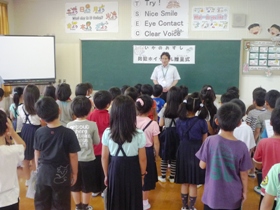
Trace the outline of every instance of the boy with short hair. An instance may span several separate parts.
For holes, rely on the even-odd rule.
[[[97,92],[93,95],[93,100],[95,105],[95,109],[91,112],[87,118],[89,121],[93,121],[96,122],[98,128],[98,132],[101,140],[104,131],[107,127],[109,127],[110,122],[108,108],[110,106],[111,100],[112,99],[111,95],[108,91],[102,90]],[[102,144],[100,140],[99,144],[94,146],[94,151],[96,158],[94,162],[94,171],[95,169],[94,176],[91,178],[95,180],[93,186],[93,191],[92,196],[96,196],[101,193],[105,189],[104,180],[104,174],[103,169],[101,164],[101,160]]]
[[[139,95],[137,89],[134,87],[130,87],[126,89],[124,93],[124,95],[130,96],[132,98],[134,102],[136,102],[136,98],[137,99]]]
[[[74,131],[61,125],[59,118],[59,109],[58,105],[52,97],[44,97],[36,103],[35,107],[37,114],[47,125],[38,129],[35,134],[34,140],[35,160],[37,171],[37,177],[36,190],[34,202],[36,210],[38,209],[42,210],[46,209],[58,209],[71,210],[71,198],[70,189],[71,185],[74,185],[77,179],[78,167],[78,157],[77,152],[80,151],[80,147]]]
[[[233,132],[236,127],[240,125],[242,116],[241,109],[235,104],[230,102],[223,105],[218,109],[216,122],[220,127],[221,133],[217,135],[209,136],[205,141],[196,155],[200,160],[200,168],[205,169],[206,167],[205,185],[202,200],[203,201],[205,210],[220,209],[240,209],[247,196],[248,175],[248,171],[252,166],[252,162],[245,143],[235,138]]]
[[[163,87],[161,85],[157,84],[155,84],[153,88],[153,99],[156,103],[156,112],[159,113],[163,106],[164,106],[165,102],[162,98],[159,97],[161,96],[163,91]]]
[[[86,119],[90,111],[92,106],[90,101],[87,97],[83,96],[78,96],[74,98],[71,104],[71,108],[76,118],[75,120],[68,123],[67,127],[71,129],[75,132],[79,142],[81,149],[78,153],[78,176],[77,181],[71,188],[73,198],[76,205],[76,210],[92,210],[92,208],[89,204],[91,196],[92,191],[92,187],[96,180],[93,179],[95,170],[94,169],[94,165],[95,155],[93,149],[93,145],[97,145],[101,142],[98,133],[98,129],[96,123]]]
[[[279,153],[280,147],[280,108],[276,108],[272,111],[271,115],[270,124],[272,125],[273,129],[274,135],[268,138],[262,139],[259,143],[256,149],[253,159],[255,163],[255,167],[260,170],[262,169],[262,178],[264,179],[266,176],[270,168],[275,164],[280,162],[280,151]],[[261,189],[261,193],[260,204],[263,198],[263,194],[265,193],[265,189],[263,188]]]
[[[254,109],[248,112],[248,115],[246,119],[246,122],[252,129],[254,133],[255,130],[258,116],[264,112],[265,110],[265,106],[264,108],[265,102],[265,100],[266,90],[260,87],[253,89],[253,101]]]

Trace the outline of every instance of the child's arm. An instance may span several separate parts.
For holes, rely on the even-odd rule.
[[[24,148],[26,148],[26,145],[22,138],[16,133],[14,129],[11,121],[9,121],[11,120],[7,118],[7,124],[6,122],[7,128],[7,132],[5,132],[9,135],[7,136],[11,136],[15,142],[16,144],[20,144],[23,145]]]
[[[254,134],[254,138],[256,142],[257,141],[260,134],[260,128],[255,128]]]
[[[69,153],[71,168],[71,186],[72,186],[76,183],[78,171],[78,154],[76,153]]]
[[[260,171],[262,168],[262,163],[258,162],[257,163],[255,159],[253,159],[255,168],[259,169]]]
[[[206,133],[202,135],[202,141],[203,143],[208,136],[208,134]]]
[[[158,135],[157,135],[153,137],[154,146],[155,152],[156,157],[158,157],[159,153],[159,149],[160,145]]]
[[[165,125],[164,118],[165,117],[161,117],[159,122],[159,126],[162,127]]]
[[[201,160],[200,161],[199,165],[201,169],[205,169],[206,167],[206,162],[205,162]]]
[[[40,156],[40,151],[39,150],[35,150],[34,153],[34,158],[36,170],[38,167],[38,160]]]
[[[275,196],[273,196],[269,194],[265,193],[265,195],[261,203],[260,210],[263,210],[272,209],[273,207]]]
[[[138,152],[139,158],[140,167],[141,171],[142,179],[142,184],[145,184],[143,183],[146,172],[147,161],[146,156],[146,151],[144,146],[143,148],[139,148]]]
[[[242,205],[247,198],[248,184],[248,171],[240,171],[240,175],[243,187],[242,198]]]
[[[154,121],[158,122],[156,121],[158,121],[158,116],[156,110],[156,108],[152,108],[153,112],[153,117]]]
[[[102,165],[104,173],[105,176],[104,181],[105,186],[108,186],[108,172],[109,156],[109,150],[107,146],[103,145],[102,146],[102,157],[101,155],[102,161]]]

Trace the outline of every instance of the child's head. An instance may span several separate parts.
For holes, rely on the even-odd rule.
[[[0,101],[2,101],[4,95],[4,91],[1,87],[0,89]]]
[[[91,106],[92,108],[91,102],[87,97],[83,96],[80,95],[75,97],[71,104],[71,108],[75,116],[78,118],[86,117],[89,113],[91,110]]]
[[[93,101],[96,108],[100,110],[103,110],[108,108],[111,102],[112,98],[111,93],[110,95],[109,91],[103,90],[99,90],[101,91],[96,92],[93,97]]]
[[[217,120],[216,118],[217,123],[222,130],[227,131],[232,131],[240,124],[242,117],[242,112],[238,105],[237,105],[234,103],[229,102],[224,104],[218,109],[217,116]]]
[[[152,96],[153,92],[153,87],[149,84],[145,84],[141,86],[141,94],[146,94],[150,96]]]
[[[234,103],[239,106],[240,109],[242,113],[242,117],[245,116],[246,108],[246,107],[243,101],[239,99],[234,99],[230,101],[230,102]]]
[[[47,85],[45,88],[43,96],[48,96],[54,98],[56,101],[56,96],[55,92],[56,90],[54,86],[52,85]]]
[[[133,100],[134,101],[136,101],[137,97],[139,96],[138,93],[137,89],[133,87],[130,87],[126,89],[124,93],[124,95],[130,96]]]
[[[124,95],[125,90],[131,86],[127,85],[123,85],[120,90],[121,90],[121,94]]]
[[[187,97],[189,92],[188,91],[188,87],[187,87],[183,85],[179,86],[182,98],[183,99]]]
[[[88,82],[84,84],[87,86],[87,96],[90,96],[93,92],[93,85],[91,83]]]
[[[227,92],[221,95],[221,103],[223,104],[229,102],[237,97],[236,96],[233,92]]]
[[[116,97],[112,106],[110,114],[110,124],[111,138],[112,138],[114,142],[119,143],[130,142],[132,141],[132,137],[137,133],[136,128],[136,115],[135,102],[128,96],[121,95],[117,97]]]
[[[20,99],[23,95],[23,90],[25,90],[21,87],[16,87],[15,89],[14,87],[13,102],[15,103],[16,107],[19,105],[20,101]]]
[[[260,87],[256,88],[253,91],[253,100],[254,104],[256,104],[258,106],[264,106],[265,102],[265,100],[266,90]]]
[[[150,112],[151,109],[153,104],[153,100],[150,96],[146,95],[141,95],[136,101],[136,107],[138,114],[145,114],[149,112]]]
[[[230,94],[234,95],[235,98],[239,99],[239,89],[237,87],[233,86],[228,88],[227,87],[227,92],[232,93]]]
[[[88,91],[88,85],[85,83],[80,83],[76,85],[75,92],[75,96],[86,96]]]
[[[36,103],[35,107],[37,115],[43,120],[48,123],[52,122],[57,119],[58,119],[59,115],[59,107],[55,100],[51,97],[47,96],[45,96]]]
[[[216,96],[212,86],[210,85],[204,85],[201,90],[200,94],[201,98],[204,102],[204,103],[208,108],[208,105],[213,104],[216,99]]]
[[[178,117],[178,113],[179,105],[181,104],[182,100],[180,90],[178,87],[174,86],[172,87],[171,87],[167,93],[166,106],[164,113],[164,117],[169,118],[176,118]]]
[[[276,101],[280,96],[280,95],[279,91],[275,90],[271,90],[267,92],[265,96],[265,100],[267,104],[268,106],[269,104],[269,107],[273,109],[275,106]]]
[[[163,87],[159,84],[155,84],[153,88],[153,96],[156,97],[160,97],[163,91]]]
[[[117,96],[121,95],[121,91],[120,88],[116,87],[113,87],[109,89],[109,91],[112,97],[112,100],[114,100]]]
[[[67,101],[70,97],[72,92],[71,91],[70,85],[66,83],[62,83],[58,85],[56,91],[56,98],[61,101]]]
[[[35,104],[38,100],[40,96],[40,92],[37,86],[35,85],[29,84],[31,85],[27,85],[24,89],[23,96],[24,106],[26,110],[30,115],[36,115]]]
[[[6,133],[7,127],[6,122],[7,124],[7,116],[5,112],[1,110],[0,111],[0,137],[4,135]]]
[[[187,118],[187,114],[190,113],[194,115],[197,111],[200,111],[198,117],[199,115],[199,118],[205,119],[208,113],[208,112],[206,108],[203,104],[200,97],[198,92],[194,92],[186,97],[180,105],[178,112],[180,120],[181,119],[185,119]]]
[[[137,90],[139,96],[141,94],[141,90],[142,84],[139,83],[134,86]]]
[[[275,108],[279,108],[280,106],[280,97],[276,100],[275,107]]]
[[[270,121],[273,128],[274,133],[280,135],[280,107],[276,107],[272,112]]]

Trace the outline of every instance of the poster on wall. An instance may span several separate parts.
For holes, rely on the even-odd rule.
[[[229,8],[225,6],[209,6],[201,7],[203,6],[192,7],[192,30],[195,31],[228,31],[229,29]]]
[[[89,33],[110,32],[118,32],[118,2],[86,2],[82,3],[80,2],[78,3],[66,3],[65,8],[65,27],[66,33]]]
[[[142,64],[156,64],[161,63],[160,55],[165,51],[169,52],[171,57],[170,59],[170,63],[173,64],[195,64],[195,45],[164,45],[166,46],[160,45],[134,45],[133,48],[133,63]]]
[[[189,23],[188,19],[189,13],[189,0],[131,0],[131,5],[132,17],[131,21],[132,27],[131,34],[132,38],[139,39],[161,39],[188,38],[188,27]]]

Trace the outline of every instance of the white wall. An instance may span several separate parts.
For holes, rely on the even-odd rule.
[[[99,34],[95,33],[89,34],[69,34],[65,33],[64,24],[65,13],[64,15],[65,3],[78,2],[86,2],[88,1],[75,0],[7,0],[11,2],[9,10],[11,30],[11,34],[24,35],[39,35],[54,34],[56,37],[56,51],[57,73],[57,79],[66,79],[66,82],[70,84],[73,89],[77,83],[81,82],[81,70],[80,47],[79,41],[81,38],[104,39],[130,39],[131,17],[131,11],[130,4],[131,0],[119,0],[119,33],[107,33]],[[229,6],[231,15],[230,16],[230,21],[233,14],[242,13],[247,15],[247,25],[254,22],[259,22],[263,27],[263,32],[257,37],[248,33],[247,28],[232,28],[230,23],[230,30],[225,32],[196,32],[189,30],[189,39],[229,39],[266,38],[270,38],[267,30],[272,24],[276,23],[280,24],[279,17],[280,0],[190,0],[190,8],[193,6]],[[267,89],[276,89],[280,90],[279,76],[272,75],[269,79],[263,75],[244,75],[240,74],[240,89],[241,97],[247,105],[251,103],[252,99],[251,93],[254,87],[261,86]],[[102,0],[105,2],[116,1],[114,0]],[[147,75],[147,82],[149,82],[150,75]]]

